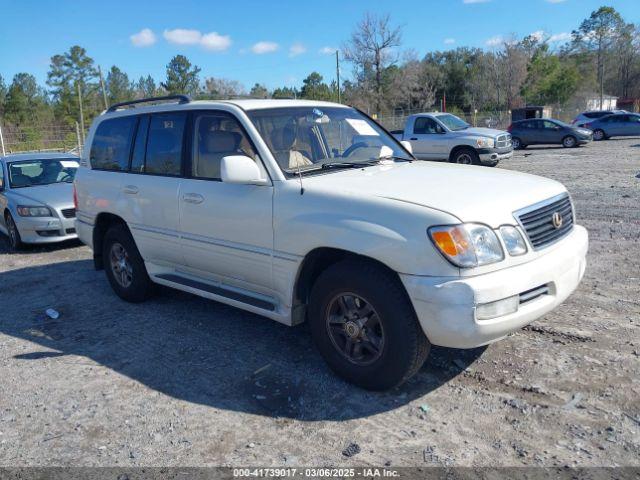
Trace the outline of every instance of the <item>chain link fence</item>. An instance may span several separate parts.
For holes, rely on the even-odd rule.
[[[20,126],[0,124],[0,154],[5,154],[38,151],[58,151],[80,153],[82,148],[82,142],[80,136],[79,128],[66,125],[53,124],[34,127],[28,126]]]

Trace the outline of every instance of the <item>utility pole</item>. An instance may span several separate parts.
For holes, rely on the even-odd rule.
[[[336,50],[336,67],[337,87],[338,99],[338,103],[341,103],[341,97],[340,76],[339,55],[339,50]]]
[[[102,67],[98,66],[98,70],[101,87],[104,104],[105,110],[109,109],[108,108],[108,104],[105,85],[102,73],[101,68]]]
[[[75,125],[76,132],[78,151],[78,155],[81,156],[82,154],[82,146],[80,132],[79,125],[77,121],[76,120]]]
[[[2,155],[4,156],[6,155],[5,148],[4,140],[2,132],[2,128],[0,125],[0,142],[2,151]]]
[[[82,142],[84,145],[84,117],[83,113],[82,96],[80,84],[80,82],[76,82],[77,88],[77,90],[79,105],[80,124],[81,130],[81,134]]]

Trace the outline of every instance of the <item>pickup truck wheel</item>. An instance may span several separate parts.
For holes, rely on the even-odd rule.
[[[412,306],[402,285],[393,275],[377,265],[362,261],[347,260],[331,266],[320,275],[313,288],[309,304],[308,315],[313,338],[322,356],[334,372],[348,381],[366,389],[375,390],[385,390],[401,384],[417,372],[427,357],[430,345],[419,324]]]
[[[105,272],[111,286],[117,295],[125,301],[136,303],[142,302],[151,296],[154,290],[154,286],[149,277],[143,260],[128,230],[122,225],[117,225],[110,228],[105,235],[103,246],[103,257],[105,264]]]
[[[457,150],[452,156],[451,162],[459,164],[474,165],[480,164],[480,159],[478,153],[474,150],[470,148],[465,148]]]
[[[563,147],[568,148],[573,148],[577,146],[577,140],[574,136],[570,135],[567,136],[562,139],[562,143]]]

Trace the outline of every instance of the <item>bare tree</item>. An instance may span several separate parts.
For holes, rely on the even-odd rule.
[[[351,38],[343,48],[345,59],[355,65],[357,77],[361,81],[365,80],[369,75],[373,75],[373,81],[376,112],[380,113],[383,96],[383,74],[385,69],[397,62],[397,55],[393,48],[399,47],[401,43],[401,27],[392,27],[389,15],[377,16],[373,14],[367,13],[352,33]]]

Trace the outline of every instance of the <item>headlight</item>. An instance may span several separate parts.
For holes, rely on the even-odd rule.
[[[27,217],[49,217],[53,216],[49,208],[45,207],[20,206],[19,206],[18,205],[17,211],[20,216]]]
[[[500,229],[500,233],[507,249],[508,253],[512,256],[517,256],[525,254],[527,251],[527,247],[524,239],[519,231],[516,227],[510,226],[501,226]]]
[[[504,253],[497,237],[493,230],[486,226],[479,224],[467,223],[459,225],[431,227],[428,232],[432,241],[445,258],[458,267],[468,268],[494,263],[504,259]]]
[[[480,148],[494,148],[495,144],[495,143],[494,139],[488,138],[479,138],[477,141],[477,146]]]

